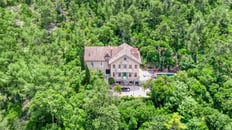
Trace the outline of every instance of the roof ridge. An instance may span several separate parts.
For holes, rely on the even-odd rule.
[[[124,55],[126,55],[130,57],[134,60],[140,63],[141,63],[140,53],[139,52],[138,48],[135,48],[131,46],[126,43],[124,43],[118,46],[85,46],[85,59],[86,61],[97,60],[104,60],[105,55],[108,54],[111,56],[110,61],[114,62],[116,60]]]

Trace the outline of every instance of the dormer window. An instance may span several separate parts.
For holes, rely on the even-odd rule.
[[[109,60],[110,59],[110,55],[107,53],[104,57],[105,60]]]
[[[122,64],[128,64],[127,58],[125,56],[122,61]]]

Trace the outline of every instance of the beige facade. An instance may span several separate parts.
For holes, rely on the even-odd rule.
[[[117,60],[110,65],[111,74],[110,76],[114,78],[117,81],[126,80],[130,82],[137,81],[138,81],[139,77],[139,70],[140,64],[129,57],[127,56],[123,56]]]
[[[90,69],[99,70],[103,71],[106,77],[112,77],[114,78],[116,82],[138,82],[139,80],[139,70],[141,62],[140,55],[140,54],[137,48],[134,48],[125,43],[117,47],[112,47],[108,46],[104,47],[85,47],[85,51],[84,58],[87,65]]]
[[[109,69],[109,64],[105,61],[87,61],[86,63],[89,68],[92,69],[96,70],[100,70],[104,72],[105,72],[106,69]]]

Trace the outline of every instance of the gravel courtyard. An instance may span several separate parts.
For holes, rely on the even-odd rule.
[[[141,97],[149,97],[148,94],[150,91],[149,89],[145,89],[141,86],[121,86],[124,87],[130,88],[130,91],[129,92],[125,92],[117,93],[119,92],[114,92],[113,88],[110,90],[114,97],[115,96],[126,96]],[[140,69],[139,71],[140,75],[139,73],[139,79],[140,83],[144,82],[152,78],[152,74],[147,71],[143,70]]]
[[[114,96],[126,96],[141,97],[150,97],[146,94],[150,92],[150,90],[148,89],[144,89],[143,87],[139,86],[123,86],[121,87],[126,87],[130,88],[130,91],[129,92],[125,92],[117,93],[119,92],[114,92],[112,88],[111,91]]]

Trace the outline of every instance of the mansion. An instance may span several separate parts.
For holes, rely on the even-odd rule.
[[[131,83],[138,83],[139,81],[139,70],[141,62],[140,52],[139,52],[138,48],[134,48],[131,46],[125,43],[124,43],[119,46],[85,46],[84,51],[84,59],[87,65],[90,69],[99,70],[103,71],[106,77],[111,77],[115,79],[115,82],[120,83],[126,82]]]

